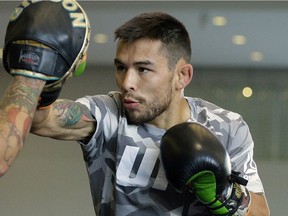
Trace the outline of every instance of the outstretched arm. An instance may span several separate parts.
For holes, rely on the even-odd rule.
[[[87,126],[87,124],[82,125],[80,120],[64,124],[60,124],[62,119],[68,117],[66,111],[72,111],[73,105],[63,108],[49,107],[58,97],[61,91],[63,85],[68,78],[79,75],[85,70],[87,52],[90,36],[90,27],[88,18],[85,12],[79,4],[75,1],[71,0],[68,5],[73,7],[73,13],[77,18],[77,22],[70,16],[70,11],[59,1],[23,1],[15,10],[9,21],[5,37],[3,53],[3,63],[4,67],[8,73],[15,77],[2,100],[0,104],[0,177],[6,172],[23,145],[25,138],[30,131],[36,108],[44,108],[36,114],[33,128],[36,134],[50,136],[55,138],[72,139],[76,139],[81,138],[78,133],[90,134],[79,129]],[[77,132],[77,136],[66,138],[73,129],[72,134]],[[89,122],[88,127],[90,131],[94,124]],[[43,9],[48,12],[43,14]],[[56,129],[61,129],[60,134]],[[39,126],[44,127],[39,130]],[[61,25],[58,24],[61,19]],[[45,128],[49,133],[45,132]]]
[[[21,149],[23,145],[25,139],[29,132],[32,122],[33,116],[35,112],[38,101],[39,96],[45,83],[46,82],[36,79],[32,79],[21,76],[15,76],[12,82],[6,91],[6,92],[0,103],[0,171],[0,176],[4,175],[7,171],[16,157],[18,153]]]

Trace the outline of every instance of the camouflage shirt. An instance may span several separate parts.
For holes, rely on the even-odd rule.
[[[88,96],[78,99],[77,101],[87,106],[97,121],[97,128],[92,138],[86,143],[80,142],[82,149],[88,172],[92,196],[96,215],[106,216],[115,215],[122,216],[126,215],[133,216],[145,216],[149,215],[158,216],[174,216],[179,215],[200,216],[198,215],[206,216],[210,215],[207,209],[196,198],[192,193],[177,193],[168,183],[159,159],[159,150],[160,140],[165,131],[148,124],[134,125],[128,124],[124,109],[121,102],[120,93],[116,92],[111,92],[107,95]],[[190,121],[195,121],[204,125],[214,133],[225,147],[231,159],[232,169],[241,172],[242,177],[249,180],[247,187],[250,191],[257,192],[264,192],[262,184],[258,174],[256,165],[253,159],[253,150],[254,144],[247,125],[239,114],[223,109],[213,104],[198,98],[185,97],[190,106],[191,116]]]

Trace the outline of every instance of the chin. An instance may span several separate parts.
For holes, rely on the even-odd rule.
[[[131,124],[139,125],[144,123],[146,122],[138,118],[128,116],[127,119],[128,119],[128,123]]]
[[[131,113],[126,113],[127,115],[127,117],[129,124],[133,124],[138,125],[148,122],[150,120],[147,120],[147,118],[143,116],[135,115],[134,115]]]

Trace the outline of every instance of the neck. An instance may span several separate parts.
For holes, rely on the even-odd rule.
[[[151,124],[159,128],[166,129],[168,129],[177,124],[188,121],[189,120],[191,116],[190,113],[191,113],[189,105],[187,101],[184,97],[180,97],[182,98],[177,102],[179,103],[171,104],[169,108],[169,109],[164,112],[156,118],[148,123]]]

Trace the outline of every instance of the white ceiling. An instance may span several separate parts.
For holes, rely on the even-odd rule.
[[[113,39],[113,32],[117,27],[130,18],[142,12],[157,11],[167,12],[176,17],[184,23],[190,33],[192,44],[192,63],[197,67],[242,67],[265,68],[288,68],[288,2],[284,1],[233,1],[228,1],[80,1],[80,3],[87,13],[90,19],[92,30],[92,36],[98,33],[103,33],[108,35],[108,43],[104,44],[96,44],[91,40],[88,59],[88,63],[100,65],[112,65],[113,63],[115,48],[115,43]],[[0,25],[1,29],[0,36],[0,47],[3,46],[6,25],[10,14],[19,2],[15,1],[0,1],[0,12],[1,16]],[[239,34],[247,36],[247,43],[242,46],[237,46],[232,44],[232,36]],[[215,16],[225,16],[227,19],[227,25],[223,27],[214,27],[211,20]],[[249,57],[250,53],[255,51],[262,52],[264,57],[262,62],[252,62]]]

